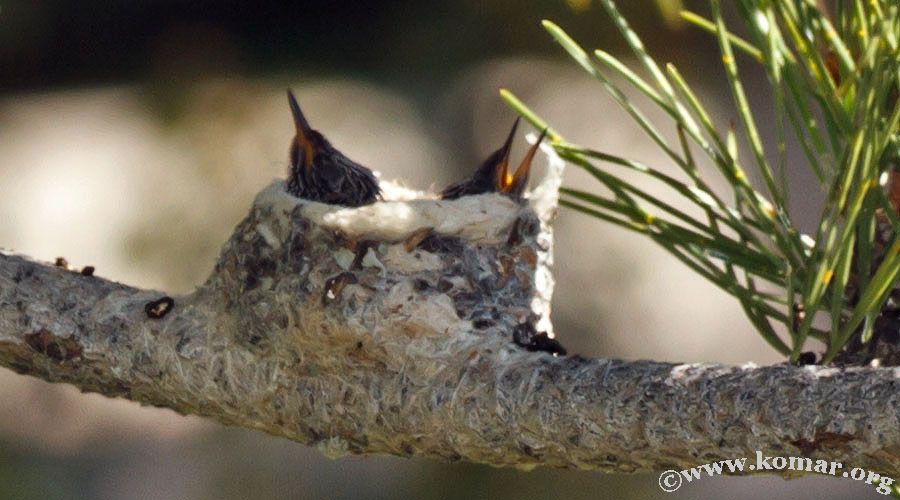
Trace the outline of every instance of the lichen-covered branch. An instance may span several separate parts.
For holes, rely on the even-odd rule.
[[[529,350],[533,345],[512,335],[518,329],[549,333],[551,220],[558,171],[538,188],[527,205],[491,193],[449,201],[423,199],[386,201],[351,209],[300,201],[286,194],[280,181],[264,189],[225,247],[210,278],[191,295],[164,300],[165,293],[133,288],[9,254],[0,254],[0,364],[20,372],[110,395],[199,415],[317,446],[330,455],[371,454],[418,455],[526,468],[544,465],[626,472],[665,468],[682,468],[718,460],[753,456],[755,451],[835,460],[887,474],[900,475],[900,394],[896,389],[898,369],[855,369],[689,365],[580,358]]]

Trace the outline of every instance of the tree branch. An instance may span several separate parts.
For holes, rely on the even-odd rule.
[[[317,446],[329,455],[368,454],[420,455],[526,468],[545,465],[624,472],[689,467],[717,460],[754,456],[756,450],[778,455],[822,458],[897,476],[900,472],[900,396],[896,389],[897,369],[691,365],[595,359],[532,352],[513,342],[512,332],[523,323],[549,330],[551,226],[562,165],[553,155],[549,176],[524,206],[498,195],[480,195],[452,201],[427,200],[387,201],[354,210],[301,201],[287,195],[279,181],[265,189],[227,243],[210,278],[191,295],[175,297],[172,307],[154,308],[165,295],[83,275],[11,254],[0,254],[0,365],[47,380],[72,383],[82,389],[194,414]]]

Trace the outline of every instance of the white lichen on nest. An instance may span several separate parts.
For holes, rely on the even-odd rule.
[[[500,242],[505,237],[504,233],[520,214],[524,207],[507,197],[495,194],[486,194],[466,197],[456,200],[421,199],[398,201],[388,199],[358,208],[344,207],[297,199],[285,191],[283,181],[276,180],[259,194],[253,204],[258,207],[270,206],[281,209],[285,215],[290,214],[298,203],[303,203],[302,214],[315,225],[339,230],[351,238],[396,241],[403,240],[423,230],[430,229],[439,234],[459,236],[470,240],[491,244]],[[382,181],[380,185],[384,186],[390,182]]]

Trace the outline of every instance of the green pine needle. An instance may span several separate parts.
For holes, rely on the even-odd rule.
[[[835,23],[809,0],[739,0],[727,3],[743,19],[745,37],[738,37],[726,25],[719,0],[710,0],[711,18],[683,11],[682,18],[716,37],[721,53],[725,78],[732,95],[737,125],[715,123],[702,100],[673,64],[659,65],[611,0],[600,0],[637,60],[633,67],[601,49],[587,51],[550,20],[542,24],[554,40],[607,91],[673,164],[673,174],[664,165],[648,166],[622,156],[567,143],[559,132],[550,128],[547,134],[560,156],[588,172],[604,189],[561,189],[562,206],[645,235],[686,265],[736,298],[763,338],[779,352],[797,361],[810,337],[827,342],[826,363],[840,354],[855,333],[866,342],[872,335],[876,319],[900,276],[900,240],[883,241],[886,230],[900,231],[900,217],[880,182],[900,159],[900,108],[897,97],[900,86],[900,6],[886,2],[839,2]],[[807,236],[794,226],[788,203],[787,145],[797,144],[826,199],[815,234]],[[747,61],[762,68],[771,84],[774,142],[766,143],[757,131],[759,120],[749,104],[739,65]],[[500,94],[509,105],[540,130],[548,124],[505,88]],[[667,116],[664,121],[653,121],[628,97],[639,93]],[[727,202],[710,187],[725,182],[730,188],[733,202]],[[668,189],[668,197],[649,193],[648,182]],[[671,144],[660,131],[676,129],[679,144]],[[639,173],[645,180],[626,181],[620,170]],[[762,188],[752,186],[747,172],[752,170],[763,182]],[[740,143],[749,144],[750,158],[738,158]],[[817,327],[822,316],[830,318],[828,331]],[[711,179],[705,166],[712,165],[719,179]],[[750,57],[738,60],[735,51]]]

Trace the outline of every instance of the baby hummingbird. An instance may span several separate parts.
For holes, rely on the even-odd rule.
[[[290,147],[290,162],[287,185],[287,191],[297,197],[320,202],[351,207],[357,207],[373,203],[379,198],[381,191],[377,181],[371,170],[349,159],[339,151],[320,133],[310,127],[292,92],[288,89],[287,94],[297,132]]]
[[[539,145],[547,133],[544,129],[535,144],[531,146],[515,173],[510,176],[509,169],[509,162],[512,143],[519,122],[518,118],[502,147],[491,154],[475,172],[471,177],[444,189],[440,194],[441,199],[456,199],[462,196],[493,192],[505,194],[517,200],[521,198],[527,185],[531,163]]]

